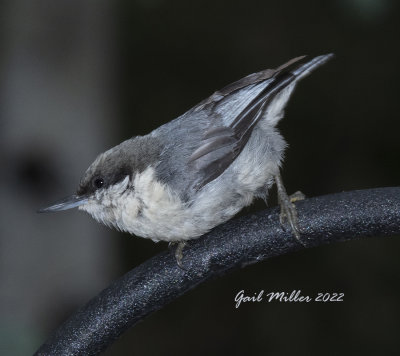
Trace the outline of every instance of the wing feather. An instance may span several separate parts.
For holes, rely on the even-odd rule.
[[[200,189],[223,173],[242,151],[249,139],[254,128],[265,115],[268,110],[269,105],[280,92],[296,81],[327,61],[332,54],[316,57],[307,61],[304,56],[295,58],[274,70],[268,69],[248,76],[223,88],[193,108],[192,111],[209,110],[208,115],[211,119],[208,128],[205,132],[198,146],[190,156],[189,163],[197,172],[196,177],[200,177],[195,185],[195,189]]]

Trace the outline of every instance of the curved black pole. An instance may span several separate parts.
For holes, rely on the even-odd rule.
[[[291,234],[290,229],[284,232],[279,223],[279,209],[273,208],[234,220],[218,227],[206,235],[192,242],[184,251],[183,263],[186,271],[179,268],[171,252],[166,251],[152,258],[123,276],[112,284],[62,324],[38,351],[35,355],[96,355],[107,347],[126,330],[151,313],[158,310],[190,289],[210,278],[234,269],[303,248]],[[400,234],[400,187],[346,192],[307,199],[296,203],[302,239],[308,247],[367,236],[379,236]]]

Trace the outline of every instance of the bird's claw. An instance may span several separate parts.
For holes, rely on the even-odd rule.
[[[291,202],[292,203],[303,200],[306,198],[305,194],[300,191],[298,191],[289,196],[289,198]]]
[[[183,266],[182,262],[183,258],[183,250],[186,245],[186,242],[184,241],[181,241],[177,242],[170,242],[169,245],[170,250],[172,246],[176,244],[177,245],[175,250],[174,254],[178,267],[186,271],[186,270]]]
[[[298,220],[297,211],[295,206],[289,198],[288,200],[284,199],[283,198],[280,202],[280,210],[281,208],[279,219],[280,217],[280,223],[283,227],[285,225],[286,221],[288,222],[292,230],[295,237],[300,243],[304,245],[300,238],[300,233],[298,224]]]
[[[286,192],[286,191],[279,173],[275,178],[277,186],[278,196],[278,200],[280,208],[280,213],[279,218],[281,226],[284,227],[287,220],[297,241],[304,246],[306,246],[304,242],[301,239],[300,235],[300,231],[298,223],[298,217],[296,208],[293,203],[297,201],[305,199],[305,195],[299,191],[290,196]]]

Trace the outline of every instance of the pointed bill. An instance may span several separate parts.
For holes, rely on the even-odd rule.
[[[44,208],[38,210],[38,213],[46,213],[60,211],[66,210],[78,207],[79,206],[85,204],[88,200],[89,199],[85,196],[72,195],[59,201],[52,205],[48,207]]]

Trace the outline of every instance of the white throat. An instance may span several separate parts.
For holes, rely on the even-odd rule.
[[[88,202],[78,208],[89,213],[98,221],[108,226],[113,226],[119,230],[128,232],[135,235],[149,238],[155,241],[163,240],[170,241],[178,239],[186,239],[193,234],[192,228],[187,227],[187,232],[185,227],[191,219],[185,219],[185,205],[176,194],[171,191],[167,186],[156,179],[154,168],[150,167],[144,171],[136,174],[131,181],[129,175],[122,181],[106,189],[102,189],[96,192],[93,198],[89,198]],[[180,229],[180,236],[178,237],[175,230],[179,225]]]

